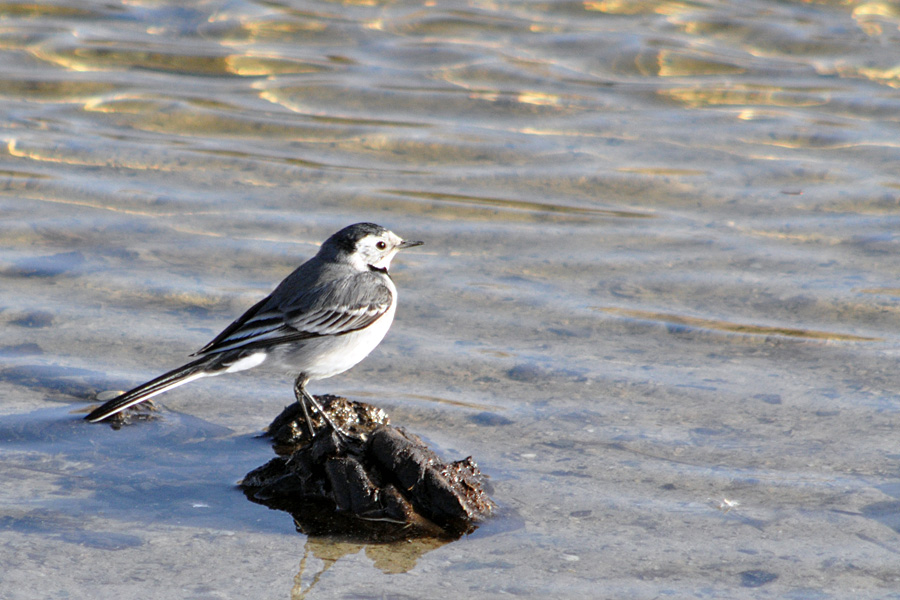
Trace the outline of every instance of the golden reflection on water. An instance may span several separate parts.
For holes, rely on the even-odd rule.
[[[851,14],[853,18],[859,26],[866,34],[874,37],[884,34],[883,19],[900,18],[900,6],[895,1],[889,2],[882,2],[864,2],[854,8]]]
[[[746,72],[746,68],[696,51],[665,49],[657,51],[650,51],[639,54],[635,60],[638,71],[643,75],[666,77],[676,77],[722,75],[734,75]]]
[[[0,6],[0,14],[7,18],[14,17],[38,18],[49,17],[84,17],[95,16],[95,12],[85,9],[43,2],[20,3],[14,2],[3,2]]]
[[[872,66],[838,65],[837,70],[840,75],[846,77],[862,77],[887,86],[894,88],[900,87],[900,66],[878,67]]]
[[[543,106],[557,106],[562,104],[560,97],[554,94],[551,94],[539,92],[525,92],[515,95],[518,102]]]
[[[883,288],[867,288],[859,290],[860,293],[877,295],[881,295],[900,296],[900,288],[891,288],[885,287]]]
[[[233,54],[225,57],[225,67],[227,71],[236,75],[257,77],[290,74],[300,74],[319,73],[329,70],[325,66],[297,60],[291,60],[278,56],[271,55]]]
[[[116,91],[115,84],[93,81],[83,81],[63,79],[40,80],[34,79],[25,80],[5,79],[0,81],[0,97],[11,99],[27,99],[32,102],[66,102],[79,103],[84,102],[94,97]]]
[[[629,309],[617,307],[592,307],[593,310],[633,319],[662,322],[702,329],[707,329],[749,335],[776,336],[834,341],[865,342],[882,342],[884,338],[861,336],[850,334],[794,328],[778,327],[736,323],[725,321],[635,309]]]
[[[671,15],[696,9],[690,4],[685,2],[650,0],[585,0],[583,3],[585,10],[618,15],[629,15],[656,14]]]
[[[222,32],[222,39],[224,44],[241,44],[257,42],[267,42],[290,41],[296,39],[298,34],[320,33],[327,30],[327,24],[323,21],[318,19],[292,20],[284,20],[280,21],[243,19],[239,19],[239,24],[229,30]],[[226,15],[221,15],[219,20],[226,20]]]
[[[319,73],[330,70],[328,66],[322,63],[286,57],[279,54],[247,50],[237,53],[224,51],[225,45],[206,46],[202,53],[196,45],[186,46],[181,49],[146,42],[129,44],[113,41],[96,41],[86,44],[76,39],[69,39],[63,42],[59,41],[40,43],[27,46],[27,50],[37,59],[60,66],[72,72],[95,72],[136,69],[205,76],[226,75],[245,77],[266,77],[278,75]]]
[[[4,169],[0,169],[0,177],[7,177],[17,179],[53,179],[54,177],[50,175],[36,173],[24,171],[16,171]]]
[[[203,135],[209,137],[238,137],[274,139],[291,139],[297,141],[334,141],[338,139],[358,137],[358,132],[346,128],[328,127],[321,121],[310,123],[297,122],[287,123],[283,117],[249,113],[239,107],[211,100],[187,99],[174,99],[164,96],[122,94],[117,96],[106,96],[94,98],[85,103],[84,110],[91,112],[101,112],[117,117],[119,125],[148,132],[163,133],[179,136]]]
[[[683,169],[668,167],[622,167],[615,170],[619,172],[663,176],[698,176],[707,174],[706,171],[694,169]]]
[[[407,393],[403,396],[413,399],[438,404],[443,404],[465,408],[484,411],[494,411],[503,410],[503,406],[498,406],[487,404],[461,401],[456,399],[445,398],[429,395]]]
[[[127,47],[113,42],[101,43],[93,46],[77,45],[69,46],[61,44],[38,46],[31,49],[32,54],[37,58],[47,62],[53,63],[75,72],[85,72],[118,70],[126,68],[142,68],[151,70],[208,75],[228,73],[224,56],[206,56],[189,52],[177,52],[171,49],[159,47],[150,47],[144,43],[143,48]]]
[[[54,163],[81,166],[98,166],[122,168],[137,170],[166,170],[176,165],[148,161],[146,156],[137,154],[132,156],[122,153],[114,156],[100,150],[49,143],[45,144],[31,143],[14,138],[7,141],[7,151],[11,157],[24,158],[44,163]]]
[[[599,209],[587,207],[581,207],[502,198],[443,193],[420,190],[409,190],[389,189],[381,191],[385,193],[409,197],[428,199],[444,202],[487,207],[497,207],[509,210],[522,211],[529,213],[555,213],[567,215],[593,215],[607,217],[646,219],[657,217],[653,214],[633,211]]]
[[[804,107],[826,105],[828,100],[824,93],[810,90],[794,90],[766,85],[760,86],[736,84],[725,86],[706,83],[692,87],[677,87],[658,90],[659,95],[692,108],[725,105],[744,105],[790,107]]]

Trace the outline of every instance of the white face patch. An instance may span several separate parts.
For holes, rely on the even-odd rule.
[[[398,248],[393,248],[385,255],[384,255],[374,262],[369,264],[374,267],[382,269],[388,269],[391,261],[398,251]]]
[[[357,242],[356,251],[352,260],[355,266],[361,270],[365,269],[369,266],[381,269],[388,269],[393,258],[398,251],[398,247],[403,241],[400,237],[389,231],[387,231],[381,235],[369,235]]]

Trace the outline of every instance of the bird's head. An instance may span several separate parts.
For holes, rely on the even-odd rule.
[[[320,252],[327,252],[339,260],[347,262],[358,270],[368,270],[372,269],[387,272],[393,258],[399,250],[424,244],[420,241],[406,241],[387,229],[378,225],[370,223],[358,223],[344,228],[333,235],[325,241]]]

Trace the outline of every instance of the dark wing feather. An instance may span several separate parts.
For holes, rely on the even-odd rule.
[[[228,340],[236,332],[249,320],[253,318],[266,303],[270,300],[271,296],[267,296],[246,311],[243,315],[233,322],[221,332],[211,341],[199,350],[190,356],[198,356],[215,350],[224,340]]]
[[[315,337],[341,335],[364,328],[385,314],[390,307],[392,300],[391,291],[379,275],[372,273],[359,273],[333,280],[320,286],[292,295],[286,293],[288,289],[281,286],[271,295],[255,305],[197,353],[207,354],[226,351],[238,348],[246,349],[293,342]]]

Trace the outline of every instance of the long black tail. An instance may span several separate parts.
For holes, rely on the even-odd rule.
[[[223,371],[216,363],[217,356],[204,356],[204,357],[181,366],[135,388],[107,402],[87,415],[85,419],[92,423],[101,421],[130,407],[163,392],[201,377],[219,374]]]

